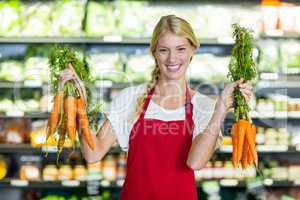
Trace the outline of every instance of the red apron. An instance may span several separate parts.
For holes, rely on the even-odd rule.
[[[192,141],[192,134],[194,125],[192,117],[192,106],[190,93],[186,90],[185,120],[180,120],[166,121],[155,119],[144,119],[145,114],[154,90],[154,87],[149,93],[144,103],[143,110],[133,127],[130,134],[128,155],[127,164],[127,175],[121,193],[121,200],[197,200],[197,193],[194,172],[186,164],[188,154]]]

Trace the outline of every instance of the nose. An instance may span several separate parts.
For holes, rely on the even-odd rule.
[[[170,64],[175,63],[176,59],[176,53],[174,51],[170,51],[168,58],[168,61]]]

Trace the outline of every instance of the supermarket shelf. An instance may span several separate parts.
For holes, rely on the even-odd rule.
[[[264,111],[259,112],[255,111],[251,111],[250,114],[250,115],[252,118],[265,119],[273,118],[276,119],[300,119],[300,111],[287,112],[287,111],[270,112]]]
[[[15,179],[5,179],[0,181],[0,188],[10,188],[33,189],[54,189],[58,188],[71,189],[76,189],[89,187],[87,181],[70,180],[62,181],[31,181]],[[208,183],[214,182],[221,187],[226,188],[242,188],[251,187],[251,181],[249,184],[245,181],[240,181],[236,179],[223,179],[219,180],[209,180],[201,182],[197,182],[197,187],[202,188],[202,186]],[[268,187],[272,188],[273,187],[300,187],[299,181],[289,181],[285,180],[281,181],[270,179],[265,179],[265,180],[255,182],[256,186]],[[99,180],[100,184],[99,185],[100,188],[111,189],[117,189],[117,190],[121,189],[121,186],[114,183],[105,184],[108,182]]]
[[[260,81],[256,84],[256,88],[258,89],[263,88],[300,88],[300,83],[297,81],[287,81],[289,80],[280,81],[279,80],[273,81],[275,80],[271,81],[262,80]]]
[[[260,155],[269,154],[276,154],[280,155],[293,154],[298,155],[300,150],[299,146],[294,147],[296,146],[280,145],[257,145],[256,147],[257,151]],[[221,154],[227,154],[232,153],[232,146],[230,145],[223,145],[225,146],[221,146],[219,151],[216,153]]]
[[[30,144],[0,144],[0,153],[13,153],[11,154],[20,153],[31,153],[36,154],[49,152],[47,153],[55,153],[57,152],[57,148],[55,146],[51,146],[39,148],[32,147]],[[261,155],[266,154],[279,154],[283,153],[294,154],[299,154],[300,148],[300,146],[294,147],[296,146],[278,145],[257,145],[257,150]],[[219,154],[231,154],[232,150],[232,146],[230,145],[226,145],[219,148],[221,149],[216,153]],[[67,154],[72,152],[73,151],[79,152],[80,148],[79,147],[75,147],[75,149],[69,148],[64,148],[63,152]],[[122,150],[118,147],[115,147],[111,148],[110,153],[116,154],[121,152]]]
[[[287,112],[287,111],[270,112],[264,111],[258,112],[254,110],[252,111],[250,111],[250,116],[252,119],[265,120],[263,119],[280,120],[288,120],[293,119],[297,120],[300,119],[300,111]],[[231,119],[232,121],[234,118],[234,114],[232,113],[230,113],[227,115],[227,119]]]
[[[284,88],[300,88],[300,82],[298,81],[289,81],[287,77],[287,80],[280,81],[278,80],[260,80],[256,85],[256,90],[258,90],[266,88],[279,88],[277,89]],[[17,82],[5,81],[0,81],[0,88],[33,88],[48,87],[48,83],[43,83],[39,81],[26,80],[26,81]],[[98,88],[109,87],[115,89],[113,88],[120,89],[125,88],[129,86],[134,85],[142,84],[144,82],[130,82],[132,83],[126,82],[122,82],[114,83],[113,81],[107,80],[97,80],[95,83],[95,87]],[[196,85],[202,82],[200,81],[196,81],[194,80],[189,83],[192,85]]]
[[[29,44],[42,44],[55,43],[59,43],[64,44],[62,43],[75,44],[108,44],[129,45],[137,45],[135,44],[145,45],[149,44],[150,39],[146,38],[123,38],[119,36],[108,36],[106,37],[0,37],[0,43],[5,44],[18,44],[22,43]]]
[[[120,36],[115,36],[111,35],[113,36],[95,37],[0,37],[0,44],[46,44],[50,43],[71,44],[87,44],[108,45],[143,45],[148,46],[150,42],[150,38],[128,38]],[[200,38],[199,40],[201,41],[201,45],[211,44],[218,45],[233,45],[234,43],[233,39],[231,38],[219,37],[221,38]]]
[[[21,153],[32,154],[39,154],[48,152],[49,153],[57,153],[57,149],[56,146],[51,146],[39,148],[33,147],[29,144],[0,144],[0,153],[11,154]],[[64,148],[63,153],[68,154],[69,154],[73,151],[78,152],[80,152],[80,148],[78,147],[73,148]],[[113,147],[112,149],[111,147],[110,153],[114,153],[113,154],[122,152],[120,151],[122,150],[118,147]]]
[[[270,31],[266,33],[262,33],[260,36],[260,38],[265,39],[300,39],[300,34],[296,32],[285,32],[281,30],[273,30],[275,31]]]
[[[15,179],[6,179],[0,181],[0,188],[17,188],[36,189],[49,189],[54,188],[52,189],[61,188],[75,188],[73,189],[83,188],[87,185],[85,181],[76,181],[78,180],[70,181],[30,181]]]
[[[11,82],[9,81],[0,81],[0,88],[39,88],[46,87],[50,86],[46,83],[42,83],[38,81]],[[111,82],[113,81],[105,80],[99,80],[95,82],[95,87],[98,88],[105,88],[118,89],[122,89],[133,85],[137,85],[142,83],[143,82],[139,82],[125,83],[127,82],[121,83],[122,82],[116,83]]]
[[[20,118],[18,117],[25,118],[34,118],[43,119],[47,119],[49,115],[49,113],[45,112],[30,112],[26,113],[25,111],[25,113],[21,111],[13,111],[11,112],[0,112],[0,118]]]

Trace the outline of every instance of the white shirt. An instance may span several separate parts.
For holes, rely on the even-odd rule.
[[[110,122],[116,134],[118,142],[120,146],[124,151],[128,151],[128,145],[130,133],[132,128],[134,124],[132,117],[135,111],[136,105],[137,97],[144,93],[146,89],[146,84],[141,84],[136,86],[132,86],[124,89],[113,99],[108,109],[105,110],[104,113],[106,117]],[[197,135],[202,133],[207,126],[212,116],[214,110],[215,104],[215,100],[209,97],[198,92],[196,92],[193,96],[191,100],[193,107],[193,116],[194,126],[193,139]],[[151,100],[145,114],[145,119],[157,119],[166,121],[175,120],[185,120],[185,106],[175,109],[166,109],[155,103],[155,102]],[[216,147],[217,149],[220,145],[222,140],[222,133],[220,132]]]

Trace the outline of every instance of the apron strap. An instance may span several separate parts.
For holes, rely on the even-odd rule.
[[[146,94],[147,96],[144,102],[143,109],[140,115],[140,119],[141,117],[144,118],[144,116],[150,102],[150,101],[155,89],[155,85],[149,92],[150,93]]]
[[[185,118],[186,126],[187,130],[186,131],[191,134],[193,134],[194,127],[193,116],[193,106],[191,100],[192,99],[191,94],[189,90],[188,84],[186,84],[186,96],[185,113]]]

